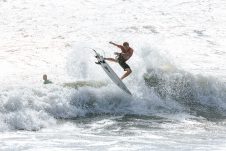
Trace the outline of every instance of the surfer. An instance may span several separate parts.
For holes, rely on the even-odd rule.
[[[114,58],[104,58],[104,59],[109,61],[118,62],[120,66],[124,69],[125,72],[126,70],[126,73],[120,78],[121,80],[128,76],[128,75],[132,73],[132,71],[130,67],[126,62],[126,61],[130,59],[130,58],[133,54],[133,50],[134,51],[130,46],[129,48],[129,44],[128,42],[124,42],[123,45],[116,44],[112,42],[108,42],[111,44],[115,46],[116,46],[121,49],[122,52],[120,53],[116,52],[114,53],[116,56],[115,60]]]
[[[52,84],[52,81],[51,81],[47,79],[47,75],[45,73],[43,76],[44,84]]]

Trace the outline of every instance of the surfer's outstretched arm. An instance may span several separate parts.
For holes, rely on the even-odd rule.
[[[109,43],[120,48],[123,46],[117,44],[110,41]]]

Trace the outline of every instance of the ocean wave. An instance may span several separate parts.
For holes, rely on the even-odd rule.
[[[226,85],[222,82],[212,77],[205,77],[201,75],[194,75],[187,72],[181,70],[177,70],[171,71],[160,69],[150,69],[143,75],[144,79],[147,86],[151,89],[161,98],[165,100],[169,99],[171,100],[175,100],[184,106],[193,114],[197,114],[197,116],[202,116],[208,118],[218,118],[226,116]]]
[[[199,116],[206,118],[221,118],[225,116],[226,112],[225,97],[225,85],[214,79],[197,76],[181,71],[173,72],[166,72],[163,70],[158,69],[152,70],[150,69],[143,77],[147,87],[147,89],[142,86],[144,96],[136,95],[135,90],[133,96],[126,95],[121,91],[114,84],[110,84],[99,87],[94,87],[91,85],[76,85],[76,88],[68,87],[61,85],[54,84],[50,85],[28,86],[11,87],[3,89],[0,94],[1,104],[0,116],[1,120],[0,125],[1,130],[12,130],[16,129],[29,130],[36,130],[56,124],[57,119],[75,119],[79,117],[87,117],[95,115],[111,115],[158,116],[170,118],[167,116],[170,115],[185,114],[198,117]]]
[[[38,130],[44,127],[55,125],[58,119],[75,119],[79,117],[86,117],[92,115],[147,115],[147,116],[151,115],[156,114],[161,110],[161,112],[169,112],[173,109],[165,106],[164,102],[158,101],[154,97],[149,100],[139,98],[135,96],[133,97],[126,95],[115,86],[116,85],[111,84],[104,86],[98,88],[89,86],[81,86],[77,88],[66,87],[62,85],[53,84],[51,85],[41,85],[33,87],[29,86],[9,87],[10,89],[5,88],[1,91],[0,96],[1,103],[0,118],[1,118],[0,127],[3,131],[7,129],[10,130],[18,129],[23,130]]]

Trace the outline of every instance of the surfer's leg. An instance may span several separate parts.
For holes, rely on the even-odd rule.
[[[120,79],[122,80],[130,74],[132,73],[132,70],[130,68],[126,68],[125,70],[126,72]]]
[[[117,60],[113,58],[104,58],[104,60],[112,61],[113,62],[117,62]]]

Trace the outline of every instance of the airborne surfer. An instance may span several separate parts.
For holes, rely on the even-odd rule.
[[[133,54],[133,50],[134,51],[130,46],[129,48],[129,44],[128,42],[124,42],[123,45],[116,44],[112,42],[108,42],[111,44],[115,46],[116,46],[121,49],[121,53],[116,52],[114,53],[116,56],[115,60],[114,58],[104,58],[104,59],[109,61],[118,62],[120,66],[124,69],[125,72],[126,70],[126,73],[120,78],[121,80],[128,76],[128,75],[132,73],[132,71],[130,67],[126,62],[126,61],[130,59],[130,58]]]

